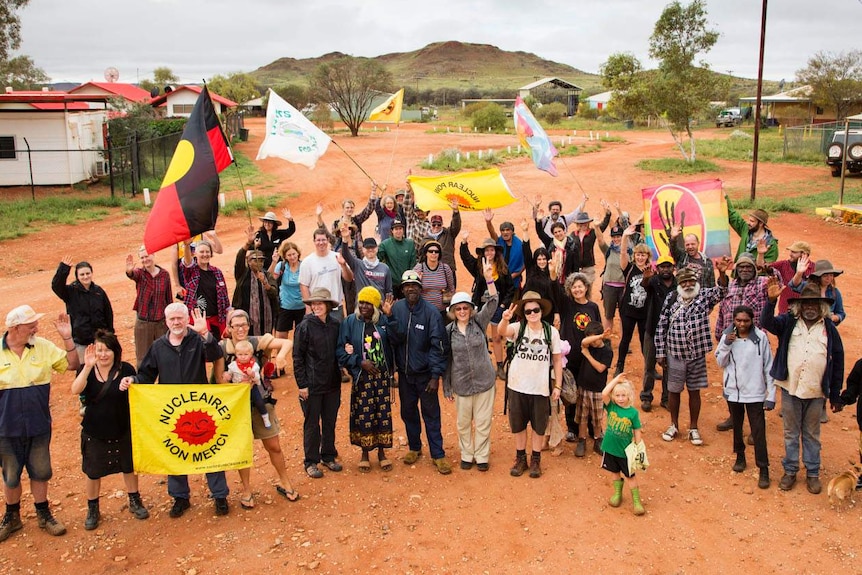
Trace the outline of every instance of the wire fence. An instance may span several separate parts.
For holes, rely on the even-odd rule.
[[[784,159],[805,160],[824,160],[828,146],[832,141],[835,132],[845,128],[845,121],[833,122],[787,127],[784,131],[784,140],[783,155]],[[850,121],[850,129],[862,129],[862,121]]]

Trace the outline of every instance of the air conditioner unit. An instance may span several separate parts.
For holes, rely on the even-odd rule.
[[[95,175],[100,177],[108,175],[109,171],[110,171],[109,167],[108,162],[104,160],[99,161],[95,162],[93,171]]]

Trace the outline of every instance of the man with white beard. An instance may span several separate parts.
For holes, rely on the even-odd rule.
[[[677,292],[672,292],[664,303],[655,332],[656,357],[667,374],[668,406],[671,416],[671,424],[661,437],[666,441],[671,441],[679,434],[679,417],[681,394],[684,388],[688,389],[689,399],[690,424],[688,434],[689,441],[696,446],[702,445],[703,441],[698,429],[698,422],[701,405],[700,390],[708,387],[705,358],[712,350],[712,340],[710,335],[709,312],[727,294],[728,278],[726,274],[730,259],[725,257],[715,264],[719,272],[718,286],[710,288],[701,288],[696,272],[688,267],[677,272]]]

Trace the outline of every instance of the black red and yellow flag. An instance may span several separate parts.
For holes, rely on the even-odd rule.
[[[218,174],[233,161],[231,150],[220,124],[207,89],[205,86],[198,98],[175,151],[145,228],[144,244],[149,254],[174,245],[202,232],[215,228],[219,210],[218,195],[220,182]]]

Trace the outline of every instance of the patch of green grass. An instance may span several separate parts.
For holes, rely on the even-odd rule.
[[[43,226],[51,224],[75,224],[82,222],[102,219],[118,209],[128,212],[137,212],[146,209],[142,201],[121,197],[111,197],[107,195],[75,195],[52,196],[34,201],[27,199],[15,200],[3,202],[0,212],[0,241],[21,237],[40,231]]]
[[[748,129],[736,129],[731,137],[719,140],[707,139],[698,139],[696,144],[698,156],[704,158],[721,159],[751,162],[753,157],[753,128]],[[818,150],[800,151],[792,157],[784,158],[784,138],[775,130],[761,131],[758,148],[758,161],[813,166],[823,165],[824,159],[822,154]]]
[[[430,163],[426,160],[419,165],[422,169],[453,172],[465,170],[479,170],[502,164],[512,159],[530,155],[529,150],[522,148],[519,153],[517,147],[512,147],[511,150],[483,150],[481,160],[476,152],[471,152],[468,160],[466,152],[462,152],[456,148],[445,149],[440,154],[436,155]],[[566,145],[557,147],[560,156],[576,156],[583,153],[597,152],[601,150],[601,145],[597,143],[586,146]],[[457,160],[460,153],[460,161]]]
[[[654,172],[682,174],[686,175],[721,171],[721,168],[715,164],[706,160],[698,159],[693,163],[688,162],[681,158],[664,158],[660,159],[647,159],[639,161],[635,166],[643,170]]]
[[[761,197],[752,202],[749,198],[733,200],[733,206],[738,210],[745,210],[757,208],[763,209],[770,213],[781,212],[799,213],[806,212],[812,212],[815,208],[830,206],[838,203],[838,196],[835,190],[795,195],[783,195],[779,197]],[[844,204],[862,204],[862,190],[845,190],[844,199]],[[761,191],[767,191],[761,187]]]
[[[281,195],[275,194],[267,196],[253,196],[252,202],[248,204],[248,208],[253,216],[258,213],[262,213],[278,206],[281,199]],[[220,214],[227,216],[244,214],[246,211],[246,202],[244,197],[233,199],[226,201],[225,206],[220,209]]]

